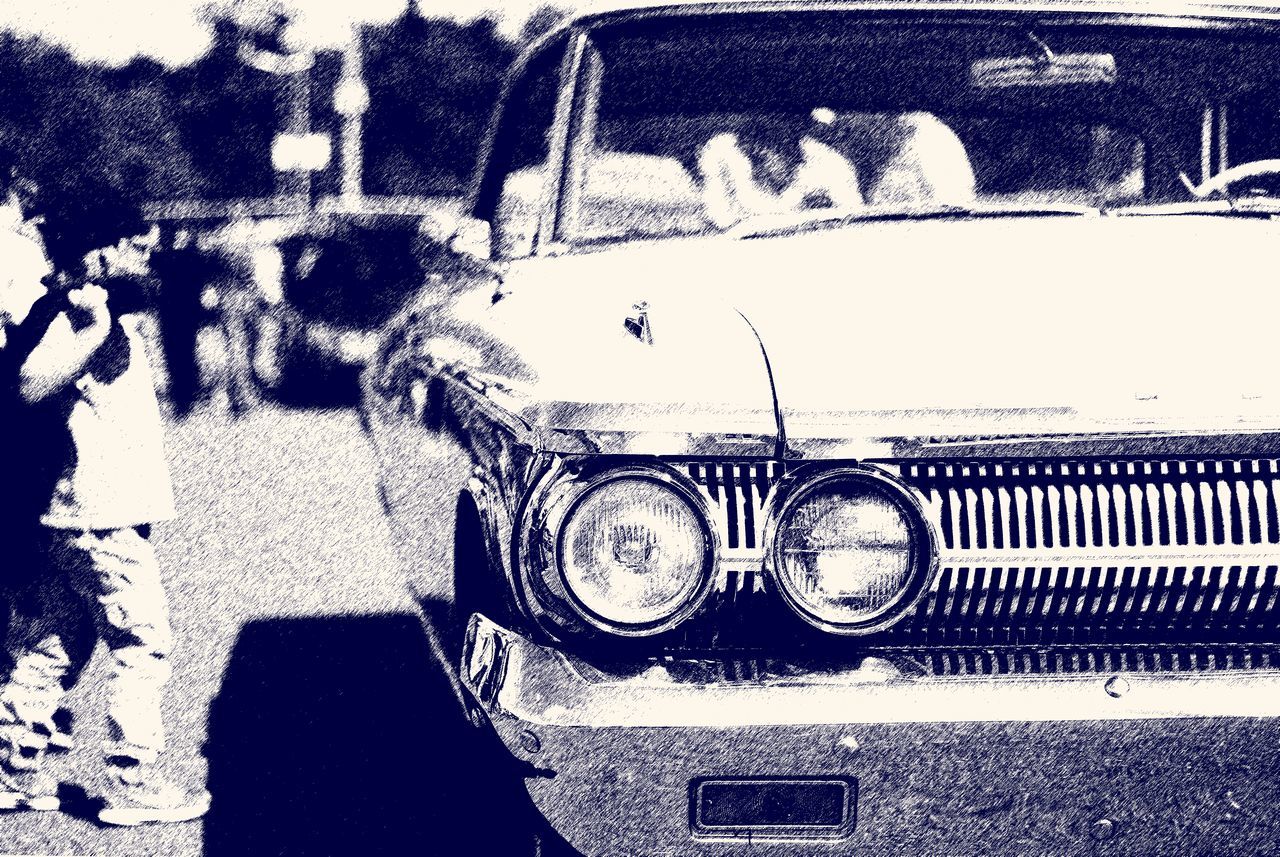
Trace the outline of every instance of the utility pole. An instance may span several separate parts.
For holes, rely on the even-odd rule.
[[[353,25],[349,37],[343,47],[341,74],[333,95],[335,111],[342,117],[341,142],[341,198],[345,206],[359,209],[363,198],[363,116],[369,106],[369,95],[363,74],[362,26]]]
[[[278,198],[300,199],[308,209],[313,204],[313,183],[311,171],[317,168],[318,154],[301,151],[300,147],[311,138],[311,69],[314,64],[314,54],[311,50],[289,51],[280,44],[280,36],[288,22],[287,16],[278,12],[266,30],[246,35],[240,42],[238,54],[242,62],[253,68],[285,78],[280,94],[281,132],[273,145],[273,161],[277,161],[276,194]]]
[[[284,131],[302,138],[311,132],[311,84],[310,67],[289,73],[284,88],[285,112]],[[313,202],[313,181],[311,171],[303,169],[277,171],[277,194],[283,197],[301,198],[309,208]]]

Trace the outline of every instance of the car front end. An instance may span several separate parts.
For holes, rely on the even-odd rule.
[[[652,626],[647,650],[600,639],[600,615],[615,606],[607,599],[591,609],[565,591],[530,596],[561,604],[545,620],[593,643],[550,643],[536,631],[512,630],[476,613],[468,626],[461,675],[472,701],[524,769],[526,786],[539,812],[582,854],[874,853],[1166,853],[1206,848],[1219,853],[1262,853],[1275,841],[1272,806],[1280,682],[1275,554],[1280,463],[1270,458],[1080,458],[1064,459],[927,459],[799,466],[793,476],[772,462],[690,462],[606,470],[585,484],[609,480],[641,506],[653,503],[637,474],[649,472],[696,492],[715,529],[721,560],[703,571],[713,585],[685,587],[698,610],[674,630]],[[620,518],[650,521],[651,531],[600,523],[607,545],[582,548],[624,579],[637,545],[665,533],[671,519],[650,511]],[[614,596],[625,614],[636,602],[625,581]],[[599,585],[578,584],[598,599]]]

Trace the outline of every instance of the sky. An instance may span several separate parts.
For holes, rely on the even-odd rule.
[[[546,0],[308,0],[0,0],[0,29],[22,36],[38,36],[67,48],[82,61],[118,67],[139,56],[151,57],[172,68],[193,62],[205,53],[211,42],[210,10],[248,22],[264,19],[274,6],[283,9],[293,22],[285,37],[291,47],[328,48],[340,44],[353,23],[385,23],[400,15],[411,1],[428,17],[449,17],[462,22],[484,16],[496,18],[503,32],[514,37],[530,13]]]

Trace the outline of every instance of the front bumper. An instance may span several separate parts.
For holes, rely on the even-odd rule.
[[[1280,672],[1164,675],[907,678],[880,660],[846,672],[741,684],[677,682],[660,666],[625,680],[589,674],[561,654],[474,615],[467,634],[462,681],[510,752],[525,763],[527,789],[540,814],[576,849],[587,855],[872,854],[1033,854],[1276,853],[1280,826],[1273,813],[1280,797]],[[693,833],[691,783],[704,778],[822,777],[857,782],[852,828],[831,839],[760,833],[716,836]]]

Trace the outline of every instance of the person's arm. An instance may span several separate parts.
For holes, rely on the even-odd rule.
[[[752,177],[751,162],[741,149],[735,135],[721,132],[708,140],[698,152],[698,167],[701,174],[704,208],[707,219],[718,228],[724,229],[733,226],[748,216],[758,213],[768,207],[761,204],[760,193]]]
[[[111,328],[111,319],[106,304],[107,294],[100,286],[88,285],[68,293],[67,300],[69,306],[52,320],[36,345],[22,362],[18,372],[18,394],[29,404],[41,402],[58,393],[84,373],[86,365],[106,340]]]

